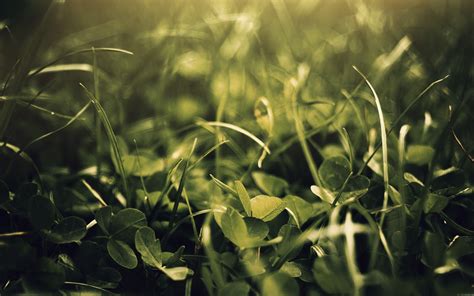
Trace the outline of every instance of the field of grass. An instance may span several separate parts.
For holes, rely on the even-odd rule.
[[[474,292],[474,149],[473,56],[474,3],[470,0],[175,0],[40,0],[6,0],[0,3],[0,295],[41,294],[226,295],[453,295]]]

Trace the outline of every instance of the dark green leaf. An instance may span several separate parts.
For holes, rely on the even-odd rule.
[[[332,191],[336,191],[341,188],[341,187],[351,172],[351,166],[349,161],[345,157],[341,156],[334,156],[324,160],[319,170],[319,174],[322,182],[324,186],[328,189]]]
[[[110,239],[107,244],[107,249],[110,256],[115,262],[125,268],[129,269],[133,269],[137,266],[138,262],[137,258],[134,252],[130,246],[126,243],[120,240]]]
[[[261,220],[255,218],[246,217],[244,220],[247,230],[247,235],[249,240],[252,241],[260,241],[264,239],[268,234],[269,233],[269,229],[266,223],[265,223]]]
[[[134,243],[135,233],[140,227],[146,226],[146,218],[143,212],[133,208],[128,208],[120,211],[115,215],[111,218],[109,230],[110,235],[115,239],[124,241],[130,243]]]
[[[447,197],[439,195],[433,193],[429,193],[423,205],[423,211],[426,213],[438,213],[440,212],[448,205],[449,201]]]
[[[112,214],[112,208],[108,206],[100,208],[96,211],[95,218],[99,226],[104,233],[109,234],[110,220],[111,222]]]
[[[446,247],[442,237],[439,234],[427,231],[423,237],[422,254],[421,262],[425,264],[426,266],[434,268],[439,266],[443,264]]]
[[[86,229],[86,224],[84,220],[78,217],[71,216],[61,220],[58,224],[53,226],[51,230],[45,233],[48,239],[53,242],[58,244],[62,244],[74,242],[78,241],[83,238],[86,234],[87,230]]]

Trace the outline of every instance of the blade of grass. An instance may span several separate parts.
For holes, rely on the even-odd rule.
[[[157,200],[157,201],[154,207],[151,212],[149,221],[151,222],[156,220],[157,219],[158,211],[160,205],[160,201],[162,201],[164,196],[168,195],[172,188],[172,186],[171,177],[174,175],[178,168],[181,163],[182,163],[183,159],[179,159],[171,168],[168,173],[165,180],[163,190],[162,188],[161,193]]]
[[[191,157],[194,151],[197,142],[197,138],[196,138],[192,146],[188,156],[184,163],[184,166],[177,191],[175,195],[175,197],[174,204],[169,223],[169,228],[170,230],[173,226],[175,222],[178,208],[179,202],[182,196],[186,179],[187,171],[188,173],[187,168]]]
[[[122,180],[122,184],[126,194],[127,206],[131,206],[131,197],[128,186],[126,173],[124,168],[120,151],[118,145],[117,139],[111,124],[103,108],[99,102],[91,92],[81,83],[79,84],[83,89],[87,95],[90,101],[94,106],[99,118],[103,125],[112,148],[113,157],[117,160],[118,170]]]
[[[383,111],[381,105],[379,98],[375,90],[372,85],[367,78],[357,67],[353,66],[354,70],[359,73],[369,87],[374,97],[377,108],[377,110],[379,117],[381,138],[382,148],[383,170],[384,191],[383,208],[384,211],[388,205],[389,191],[389,187],[388,154],[387,131],[386,131]],[[385,217],[385,212],[382,212],[380,224],[380,228],[382,229]]]
[[[437,80],[433,82],[424,89],[404,110],[396,119],[393,123],[389,130],[387,132],[387,136],[391,134],[391,133],[400,122],[401,120],[406,114],[420,99],[424,97],[424,96],[431,88],[447,79],[450,76],[448,75],[443,78]],[[372,152],[364,163],[359,170],[357,174],[358,175],[360,175],[367,166],[370,161],[375,155],[382,145],[382,142],[379,142],[374,149],[374,151]]]
[[[83,178],[81,181],[84,185],[91,193],[93,197],[97,199],[102,206],[108,206],[106,202],[103,199],[98,192],[91,187],[89,183],[87,183]]]
[[[204,121],[203,122],[199,122],[196,124],[201,125],[207,125],[219,127],[222,127],[230,129],[240,133],[250,138],[251,139],[261,147],[269,154],[271,154],[270,150],[265,143],[253,134],[246,130],[242,128],[232,124],[221,122],[216,121],[212,122],[208,122]]]
[[[91,103],[87,103],[81,110],[64,125],[35,139],[31,141],[22,148],[20,149],[16,152],[16,156],[11,159],[13,160],[10,161],[6,171],[8,173],[16,160],[17,156],[19,156],[31,146],[36,143],[42,140],[63,130],[70,126],[73,123],[86,111],[90,104]]]
[[[73,51],[62,55],[48,63],[38,68],[33,72],[28,75],[30,78],[35,76],[45,69],[55,64],[63,59],[79,54],[93,52],[97,53],[98,52],[106,52],[121,53],[131,55],[134,53],[123,49],[115,48],[111,48],[101,47],[99,48],[90,48]]]
[[[308,166],[314,182],[320,187],[323,187],[317,170],[317,167],[309,149],[308,145],[306,141],[305,133],[303,124],[300,118],[297,107],[298,88],[295,87],[292,97],[292,109],[291,107],[295,127],[297,135],[299,141],[305,157]]]
[[[17,64],[14,68],[16,72],[12,73],[11,80],[8,81],[8,87],[5,86],[3,94],[16,94],[20,92],[28,76],[28,72],[36,56],[41,43],[43,40],[44,32],[46,29],[46,24],[49,19],[51,14],[58,2],[59,1],[52,1],[42,19],[39,25],[33,34],[32,40],[26,45],[24,54],[18,60]],[[0,111],[0,141],[4,136],[6,131],[11,120],[15,106],[15,101],[11,101],[5,103]]]
[[[101,123],[97,112],[94,113],[94,118],[96,138],[96,162],[97,170],[96,177],[99,177],[101,174],[101,146],[102,133],[101,132]],[[99,85],[99,80],[97,68],[97,63],[96,52],[94,47],[92,47],[93,63],[93,73],[94,91],[94,95],[98,102],[102,101],[100,98]]]

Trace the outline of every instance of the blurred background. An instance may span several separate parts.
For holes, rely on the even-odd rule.
[[[411,124],[418,132],[409,134],[409,142],[432,145],[436,131],[429,128],[445,124],[449,118],[448,106],[457,107],[464,98],[463,109],[453,127],[468,150],[472,151],[474,136],[472,132],[473,104],[468,99],[473,93],[473,0],[341,0],[327,1],[305,0],[264,0],[260,1],[226,0],[173,1],[163,0],[125,0],[61,1],[52,7],[43,27],[39,25],[52,1],[45,0],[2,0],[0,6],[0,75],[3,85],[33,38],[39,36],[41,41],[32,60],[33,68],[40,67],[65,54],[83,49],[110,47],[132,51],[133,55],[105,52],[96,52],[100,99],[117,134],[130,146],[135,138],[139,147],[146,147],[158,155],[169,157],[195,137],[200,137],[200,143],[215,143],[214,136],[195,124],[198,119],[231,123],[251,131],[268,142],[274,152],[263,165],[291,180],[311,182],[310,175],[299,173],[304,159],[298,145],[283,146],[295,135],[291,116],[287,112],[291,103],[288,90],[292,80],[307,75],[299,100],[306,130],[314,129],[338,113],[334,124],[316,137],[313,146],[316,159],[335,151],[338,140],[337,128],[346,127],[359,157],[367,151],[367,129],[378,123],[371,95],[366,86],[360,87],[361,78],[351,66],[356,65],[372,82],[382,101],[387,123],[391,122],[432,82],[449,75],[448,79],[427,94],[401,122]],[[20,148],[33,139],[65,124],[88,100],[79,82],[93,90],[93,55],[90,51],[61,59],[62,71],[45,71],[28,80],[22,90],[24,96],[42,95],[34,103],[18,104],[4,139]],[[75,172],[94,164],[96,147],[93,113],[90,109],[83,118],[64,131],[35,144],[27,151],[40,168],[63,168]],[[222,175],[240,175],[260,152],[256,144],[230,132],[225,136],[233,141],[232,151],[231,163],[223,168]],[[275,119],[271,128],[255,118],[268,111],[261,104],[268,101]],[[462,155],[449,135],[446,139],[446,162],[451,161],[453,153]],[[354,113],[353,104],[360,106],[361,114]]]

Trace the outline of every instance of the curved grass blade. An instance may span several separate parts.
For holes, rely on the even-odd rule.
[[[131,197],[128,186],[126,173],[124,168],[120,151],[118,145],[117,139],[110,122],[103,108],[99,102],[91,92],[80,82],[80,86],[84,89],[90,101],[94,106],[101,122],[102,122],[111,145],[113,153],[112,157],[116,157],[117,161],[119,172],[121,176],[124,189],[126,193],[127,205],[130,205]]]
[[[108,48],[104,47],[102,48],[90,48],[78,50],[64,54],[52,61],[38,68],[33,72],[29,73],[28,77],[34,77],[45,69],[52,66],[53,65],[65,58],[79,54],[90,52],[110,52],[121,53],[131,55],[133,55],[133,52],[117,48]]]
[[[387,208],[388,204],[389,182],[388,159],[388,154],[387,133],[385,125],[384,116],[380,101],[378,96],[375,90],[372,85],[367,78],[357,67],[353,66],[354,70],[358,72],[367,84],[369,87],[374,97],[379,117],[381,137],[382,149],[383,171],[384,190],[383,211]],[[385,212],[383,212],[381,218],[380,224],[380,228],[382,228],[385,216]]]
[[[433,82],[429,85],[410,103],[397,118],[393,123],[391,127],[387,132],[387,135],[390,135],[391,133],[410,109],[433,87],[437,84],[441,83],[449,77],[449,75],[448,75],[443,78],[437,80]],[[375,146],[374,150],[361,167],[356,175],[360,175],[367,166],[370,161],[375,155],[382,145],[382,142],[380,142]]]
[[[221,122],[216,121],[210,122],[202,121],[204,122],[199,122],[196,124],[201,125],[207,125],[219,127],[222,127],[230,129],[240,133],[248,137],[258,144],[261,147],[269,154],[271,154],[270,150],[266,144],[260,139],[253,134],[246,130],[242,128],[232,124]]]

